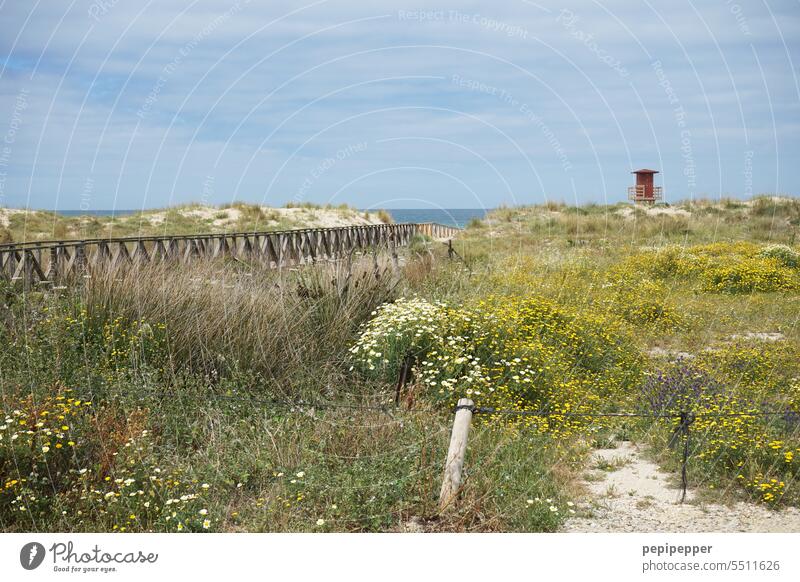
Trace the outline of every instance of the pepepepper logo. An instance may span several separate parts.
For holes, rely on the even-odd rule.
[[[23,568],[27,570],[33,570],[40,566],[44,559],[46,551],[43,545],[37,542],[30,542],[23,546],[20,552],[20,562]]]

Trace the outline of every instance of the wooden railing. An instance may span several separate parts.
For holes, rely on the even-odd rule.
[[[653,203],[662,199],[663,192],[661,186],[655,186],[651,187],[652,192],[649,197],[645,185],[628,186],[628,199],[637,202],[648,202]]]
[[[110,267],[172,261],[186,263],[196,259],[230,257],[242,260],[256,260],[276,269],[315,261],[341,258],[361,249],[407,245],[415,234],[425,235],[437,239],[453,238],[460,231],[456,228],[434,223],[404,223],[295,230],[209,234],[123,237],[76,240],[61,240],[0,244],[0,279],[21,283],[28,287],[34,284],[46,282],[54,283],[86,274],[94,267]]]

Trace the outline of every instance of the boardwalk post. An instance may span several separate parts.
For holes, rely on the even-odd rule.
[[[73,259],[74,270],[77,276],[81,276],[85,275],[88,269],[88,258],[86,250],[86,246],[84,241],[80,241],[75,248]]]
[[[395,273],[399,271],[399,260],[396,248],[397,245],[395,233],[393,232],[388,235],[388,242],[390,253],[393,269]]]
[[[59,276],[59,260],[62,253],[62,247],[50,247],[50,261],[47,269],[45,275],[46,280],[53,282],[57,280]]]
[[[445,465],[443,482],[440,494],[439,508],[441,512],[451,506],[458,494],[461,486],[461,478],[467,444],[468,433],[475,405],[471,399],[463,398],[458,401]]]

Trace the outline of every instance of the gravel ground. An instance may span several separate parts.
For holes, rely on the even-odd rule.
[[[715,504],[703,504],[695,502],[693,493],[690,489],[685,503],[679,504],[681,491],[670,485],[670,475],[661,471],[658,466],[644,458],[636,446],[628,442],[622,442],[618,448],[597,450],[594,454],[593,465],[601,463],[614,470],[593,470],[585,483],[590,499],[579,504],[580,514],[590,514],[592,517],[576,517],[567,521],[563,530],[567,532],[800,532],[800,510],[793,508],[777,511],[753,504],[740,502],[730,506]]]

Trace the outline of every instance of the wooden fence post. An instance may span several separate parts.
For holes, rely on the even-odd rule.
[[[445,465],[443,482],[441,490],[439,507],[442,512],[455,500],[461,486],[461,479],[468,438],[469,429],[475,405],[471,399],[463,398],[458,401]]]
[[[402,390],[409,381],[410,380],[414,364],[416,359],[414,355],[410,353],[407,353],[404,358],[400,369],[395,392],[395,405],[399,405]]]

